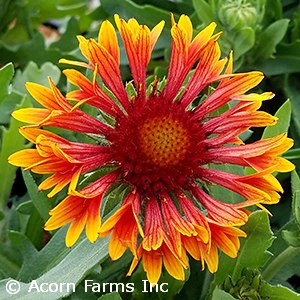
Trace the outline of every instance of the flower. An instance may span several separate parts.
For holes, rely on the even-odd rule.
[[[171,14],[172,51],[167,80],[155,78],[150,85],[146,86],[146,70],[155,44],[165,24],[161,22],[151,30],[132,18],[127,22],[116,14],[115,21],[125,47],[134,84],[128,94],[121,78],[120,67],[120,53],[116,31],[109,21],[102,22],[97,41],[79,36],[79,48],[90,64],[62,59],[61,62],[91,69],[94,75],[91,81],[77,70],[69,69],[63,71],[69,81],[79,88],[63,96],[49,79],[50,88],[27,82],[27,90],[45,108],[29,108],[16,111],[13,115],[16,119],[31,124],[20,129],[20,133],[36,145],[35,149],[22,150],[9,157],[9,162],[40,174],[52,174],[39,185],[40,190],[54,188],[47,196],[52,197],[69,184],[68,196],[50,212],[51,217],[45,224],[45,230],[53,230],[70,223],[65,243],[70,247],[74,244],[85,227],[87,237],[91,242],[110,234],[109,254],[113,260],[119,259],[128,247],[134,257],[128,274],[132,273],[141,259],[149,281],[154,285],[159,280],[163,266],[175,279],[184,280],[188,262],[187,252],[214,273],[218,267],[218,248],[231,257],[237,257],[240,246],[239,238],[246,234],[238,227],[246,223],[250,213],[246,208],[253,205],[260,206],[278,202],[283,189],[272,173],[291,171],[295,166],[280,156],[293,145],[293,141],[284,134],[245,145],[240,138],[240,134],[252,127],[273,126],[278,119],[265,112],[258,111],[263,101],[271,99],[274,95],[270,92],[259,94],[247,92],[258,85],[264,77],[261,72],[232,73],[232,55],[222,59],[218,42],[219,34],[213,34],[216,24],[212,23],[193,38],[193,29],[189,17],[182,15],[177,24]],[[106,195],[119,186],[123,188],[124,196],[120,196],[121,205],[101,224],[100,210]],[[214,199],[207,188],[214,183],[241,196],[244,200],[235,204],[226,203],[226,199]],[[84,134],[96,139],[98,143],[70,141],[45,129],[48,126],[69,130]],[[233,174],[214,167],[231,164],[252,168],[254,173],[250,175]],[[100,112],[99,118],[91,116],[81,110],[82,104],[93,106]],[[81,179],[92,173],[88,184]],[[206,88],[213,85],[211,92]]]
[[[226,0],[219,4],[220,6],[218,15],[222,24],[232,29],[240,29],[244,27],[255,27],[256,23],[261,20],[263,14],[262,11],[261,4],[256,3],[256,1],[248,0]]]

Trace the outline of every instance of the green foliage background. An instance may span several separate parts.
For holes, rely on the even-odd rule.
[[[299,299],[300,285],[300,180],[297,172],[300,166],[300,5],[298,0],[116,0],[101,0],[101,5],[91,6],[88,0],[0,0],[0,218],[0,299],[80,299],[211,299],[215,300],[240,299]],[[142,293],[141,281],[146,278],[140,266],[130,279],[125,276],[132,258],[128,253],[118,261],[111,263],[107,253],[107,239],[102,239],[91,245],[84,236],[72,249],[66,248],[64,241],[66,228],[61,229],[51,235],[43,230],[43,225],[48,216],[48,212],[64,195],[65,190],[49,202],[44,192],[38,192],[37,185],[41,178],[28,172],[22,172],[7,163],[7,157],[18,150],[31,147],[18,132],[19,122],[10,117],[11,112],[19,108],[37,105],[24,88],[25,81],[32,81],[46,85],[49,75],[64,93],[70,88],[61,73],[64,66],[57,63],[61,57],[73,60],[83,60],[78,48],[76,34],[83,34],[88,37],[96,37],[100,23],[105,19],[113,20],[113,14],[117,13],[125,19],[133,17],[151,28],[164,18],[166,26],[154,50],[148,73],[162,78],[166,75],[170,54],[170,11],[177,17],[184,13],[190,17],[197,31],[215,20],[218,24],[217,31],[224,31],[219,43],[225,56],[233,49],[235,71],[261,70],[267,76],[260,87],[263,91],[275,91],[276,97],[264,105],[263,109],[280,117],[278,125],[262,130],[248,131],[243,138],[248,141],[274,136],[288,130],[290,135],[295,141],[295,148],[283,155],[295,162],[296,170],[291,174],[277,175],[285,190],[280,203],[269,208],[273,215],[271,219],[264,211],[252,213],[248,223],[243,228],[248,234],[247,238],[241,240],[241,252],[236,260],[221,254],[219,271],[213,275],[206,271],[201,271],[199,263],[190,260],[191,267],[186,282],[178,282],[164,272],[160,281],[169,283],[169,293]],[[134,293],[102,293],[84,292],[84,279],[90,279],[96,282],[132,282],[136,285]],[[29,282],[35,278],[38,282],[73,282],[77,285],[76,293],[27,293]],[[21,292],[17,295],[8,295],[4,287],[11,277],[21,281]],[[121,47],[121,65],[124,82],[131,78],[124,50]],[[116,203],[123,191],[118,189],[107,196],[110,203]],[[217,197],[224,192],[217,187],[213,187],[210,193]],[[70,133],[69,138],[75,140],[77,135]],[[235,202],[234,194],[229,200]],[[114,207],[106,207],[107,212]],[[227,171],[230,166],[223,166]]]

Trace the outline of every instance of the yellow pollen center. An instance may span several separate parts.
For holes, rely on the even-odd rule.
[[[140,145],[141,149],[150,161],[150,162],[160,166],[172,166],[183,160],[190,144],[188,132],[182,123],[170,116],[166,117],[156,117],[147,119],[139,130]]]

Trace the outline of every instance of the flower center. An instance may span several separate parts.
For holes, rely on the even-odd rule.
[[[138,101],[134,102],[127,116],[117,119],[115,128],[107,138],[111,145],[113,161],[112,162],[118,165],[120,169],[120,179],[124,182],[136,187],[141,192],[149,195],[165,188],[170,190],[174,190],[179,186],[185,186],[188,178],[193,177],[196,170],[200,162],[200,158],[198,154],[202,152],[205,145],[200,143],[206,138],[205,132],[201,131],[201,126],[192,120],[190,112],[185,111],[185,108],[175,103],[171,103],[160,96],[150,97],[146,102]]]
[[[165,116],[161,117],[155,117],[147,119],[139,129],[139,133],[140,147],[142,151],[148,159],[148,162],[163,167],[175,165],[184,158],[190,143],[188,132],[183,123],[170,116]]]

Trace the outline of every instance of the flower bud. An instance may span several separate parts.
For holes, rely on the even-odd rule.
[[[259,14],[252,0],[225,0],[220,3],[218,15],[221,22],[224,27],[232,29],[240,29],[244,27],[254,27],[258,20],[258,16]]]

